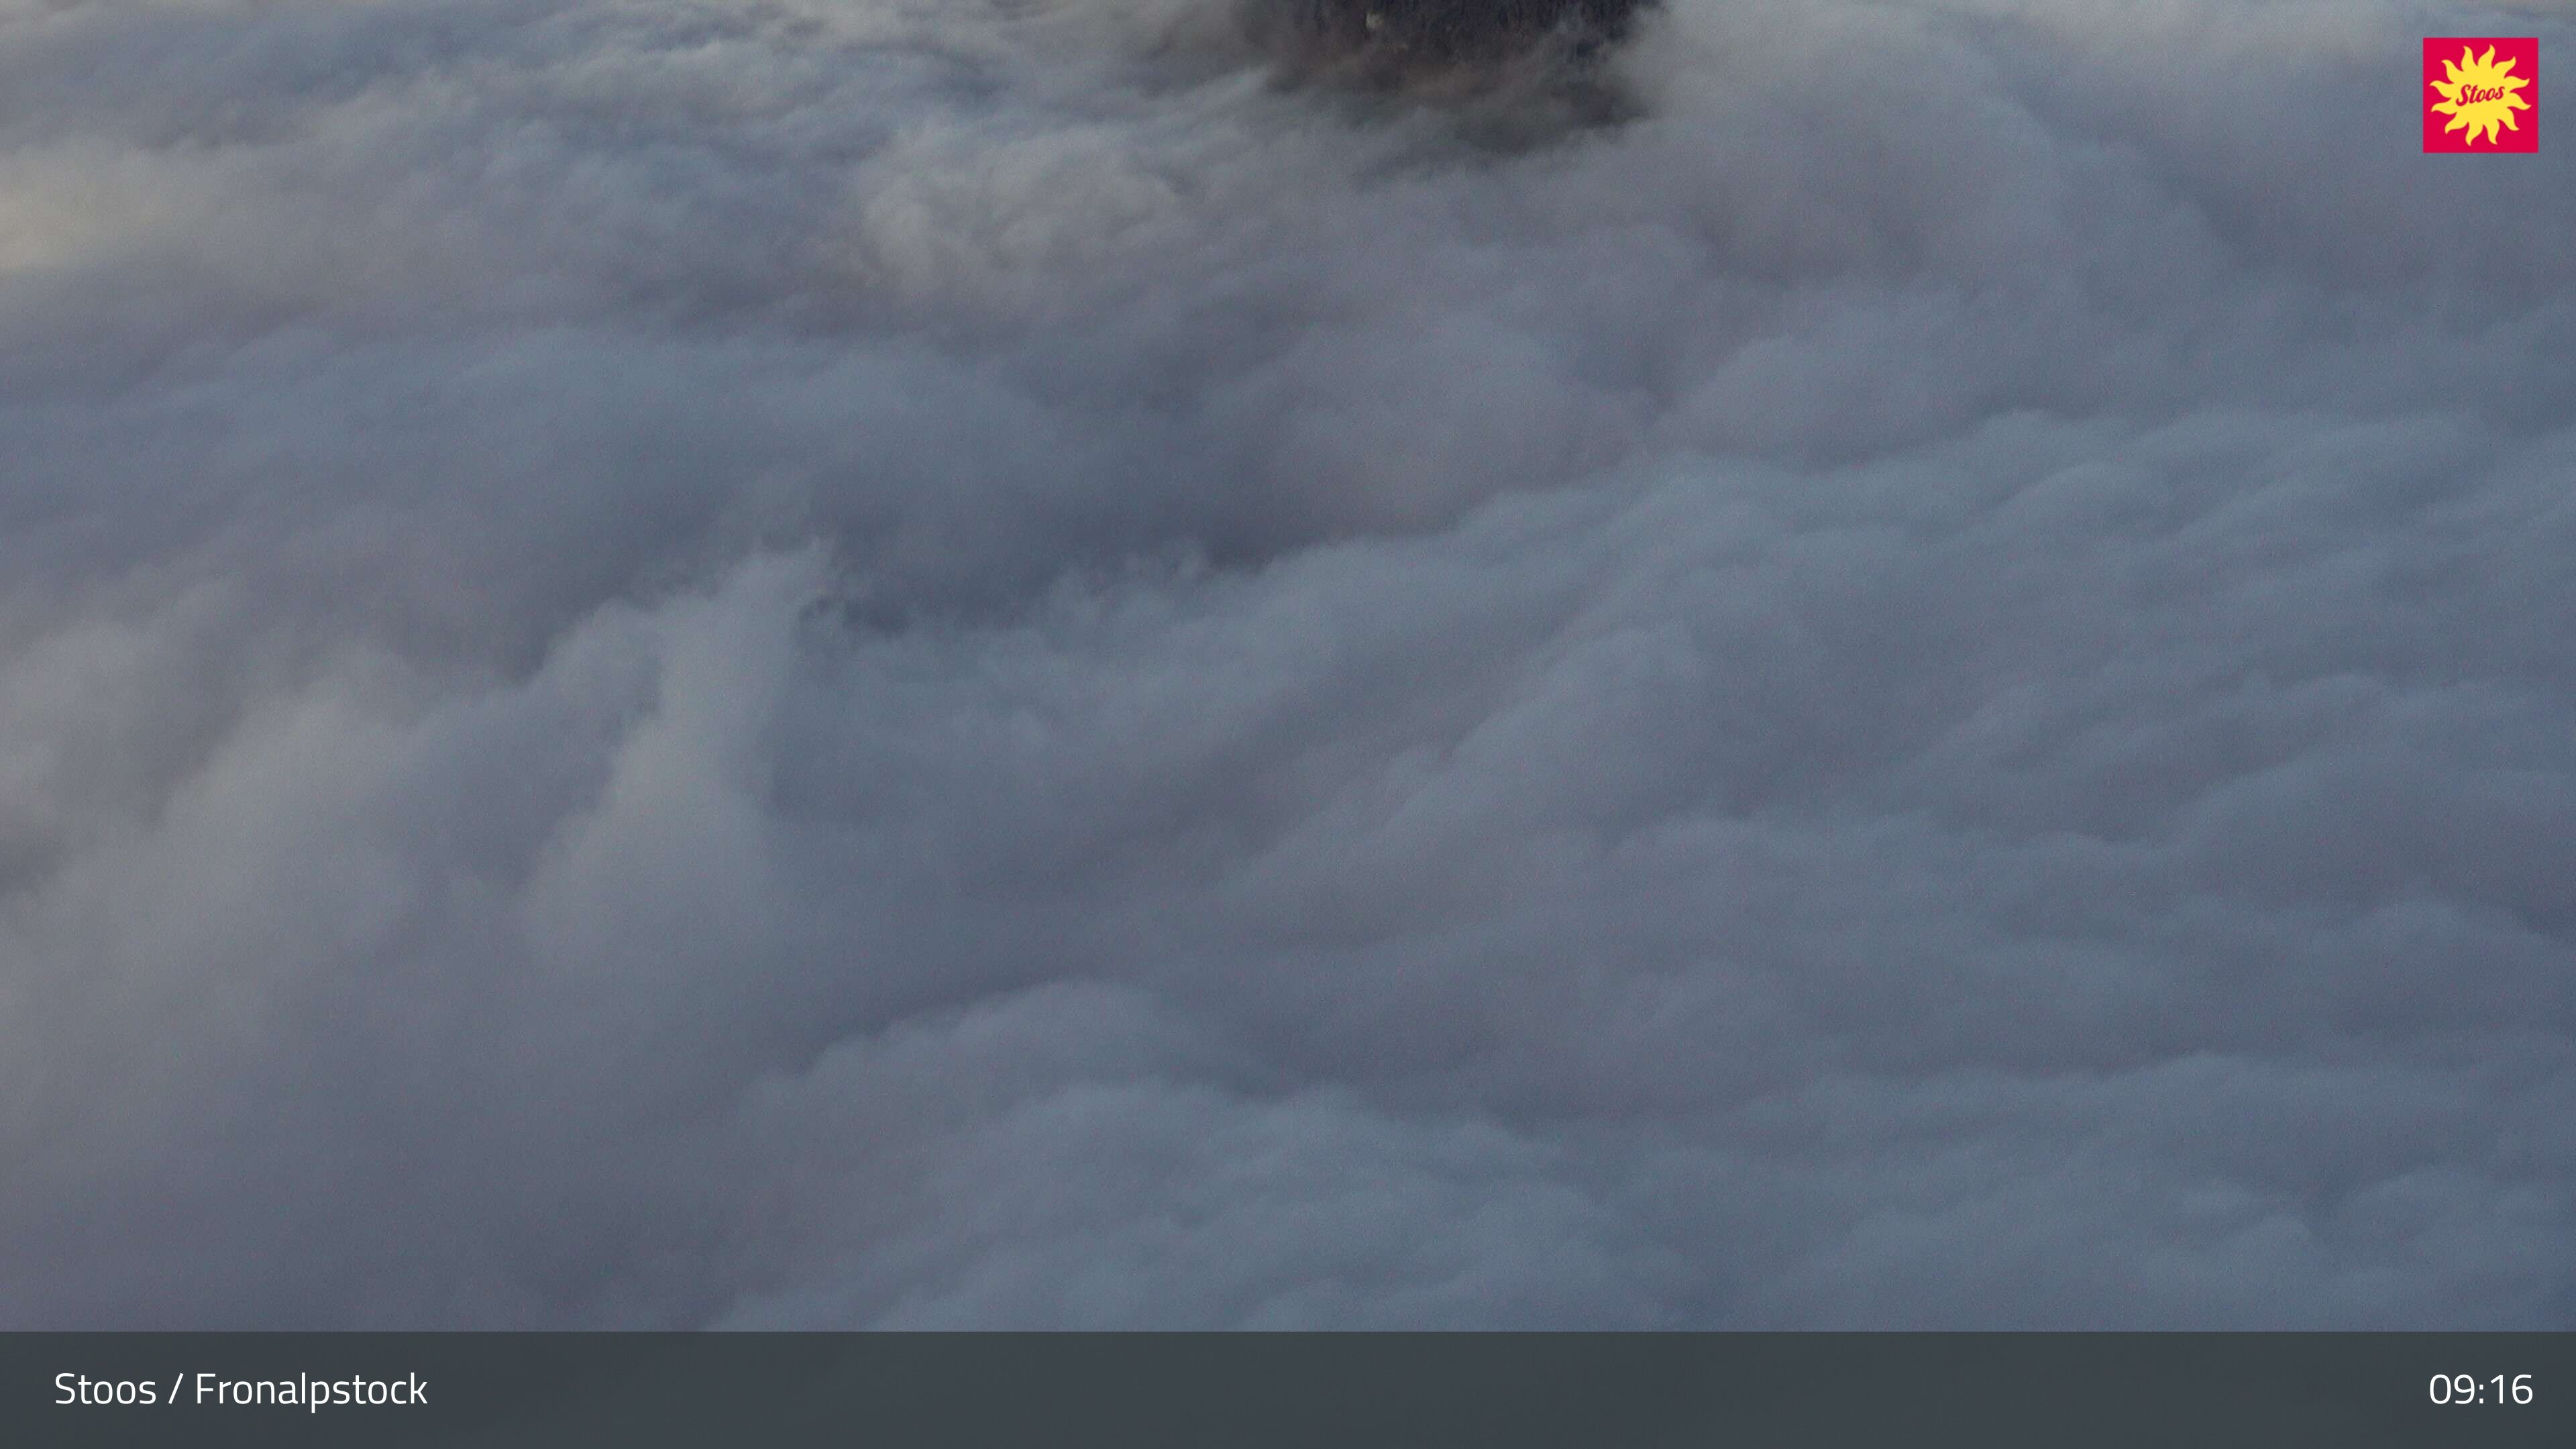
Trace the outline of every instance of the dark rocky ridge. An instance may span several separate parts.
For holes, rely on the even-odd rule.
[[[1587,59],[1623,37],[1650,0],[1251,0],[1257,31],[1296,62],[1317,66],[1348,66],[1383,74],[1492,67],[1547,53],[1571,60]]]

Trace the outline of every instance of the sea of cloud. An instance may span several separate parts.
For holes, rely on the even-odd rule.
[[[2363,0],[1671,0],[1613,63],[1617,123],[1581,125],[1544,93],[1430,97],[1279,84],[1215,0],[0,0],[0,1321],[10,1326],[1026,1325],[2571,1326],[2576,1306],[2576,144],[2490,160],[2417,153],[2420,37],[2538,31],[2544,58],[2576,57],[2566,8]]]

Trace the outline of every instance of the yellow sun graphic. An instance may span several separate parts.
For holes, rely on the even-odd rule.
[[[2433,112],[2452,116],[2443,132],[2467,129],[2466,143],[2474,144],[2482,132],[2491,143],[2497,140],[2502,129],[2520,130],[2513,112],[2531,110],[2529,103],[2515,92],[2531,84],[2527,78],[2511,75],[2517,59],[2510,57],[2498,64],[2492,45],[2481,58],[2465,45],[2458,62],[2443,61],[2448,79],[2429,83],[2444,98],[2430,107]]]

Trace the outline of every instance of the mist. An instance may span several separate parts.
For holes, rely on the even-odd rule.
[[[1604,51],[1449,74],[1304,72],[1220,0],[0,0],[0,1323],[10,1327],[2576,1327],[2576,146],[2494,159],[2418,154],[2420,38],[2534,32],[2554,66],[2576,51],[2567,10],[2380,0],[1664,0]]]

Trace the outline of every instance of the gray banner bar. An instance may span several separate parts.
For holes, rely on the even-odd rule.
[[[2576,1334],[2097,1334],[1245,1335],[77,1334],[0,1334],[0,1445],[777,1446],[1028,1446],[1586,1449],[1836,1445],[2289,1446],[2576,1446]]]

